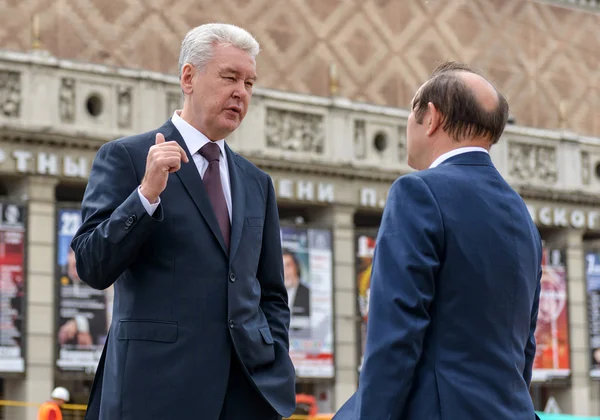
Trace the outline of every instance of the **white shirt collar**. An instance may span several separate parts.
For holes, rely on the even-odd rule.
[[[191,125],[188,122],[181,118],[179,114],[181,111],[176,110],[173,115],[171,120],[172,122],[180,133],[191,155],[193,155],[199,151],[205,144],[211,141],[206,136]],[[226,158],[225,147],[225,140],[223,139],[214,142],[219,146],[222,156]]]
[[[436,167],[446,160],[450,158],[464,153],[473,152],[480,152],[489,153],[485,148],[469,146],[470,147],[463,147],[452,150],[441,155],[431,164],[429,168],[434,168]]]

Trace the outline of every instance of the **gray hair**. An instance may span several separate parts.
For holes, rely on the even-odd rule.
[[[247,31],[237,26],[228,24],[216,23],[211,23],[198,26],[189,31],[182,42],[179,60],[179,77],[181,77],[181,72],[184,65],[188,63],[201,70],[212,57],[214,45],[222,44],[230,44],[248,53],[251,57],[255,58],[258,54],[260,50],[259,44],[253,36]]]

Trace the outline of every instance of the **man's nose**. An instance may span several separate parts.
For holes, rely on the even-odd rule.
[[[243,81],[241,81],[237,83],[232,95],[234,99],[244,99],[249,94],[247,90],[246,91],[245,81],[241,80]]]

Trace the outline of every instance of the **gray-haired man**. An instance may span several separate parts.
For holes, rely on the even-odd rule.
[[[114,310],[111,328],[96,377],[86,420],[191,419],[219,420],[276,419],[293,414],[295,403],[295,371],[288,354],[289,309],[284,281],[277,205],[271,178],[229,148],[223,140],[238,127],[246,114],[256,79],[256,57],[260,46],[249,33],[233,25],[211,24],[191,29],[182,43],[180,62],[180,84],[185,97],[183,108],[158,130],[110,142],[98,150],[82,205],[83,224],[73,240],[79,277],[91,286],[102,290],[114,284]]]

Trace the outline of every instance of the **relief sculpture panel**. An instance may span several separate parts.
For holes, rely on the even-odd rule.
[[[119,128],[131,128],[132,124],[132,91],[131,87],[121,86],[117,88],[118,108],[117,106],[118,114],[118,118],[117,120]]]
[[[398,126],[398,136],[399,140],[398,145],[398,160],[400,163],[404,163],[407,161],[407,157],[406,134],[406,127],[404,126]]]
[[[558,178],[557,160],[555,147],[536,145],[523,143],[509,142],[509,172],[510,176],[518,180],[525,181],[541,182],[547,184],[555,184]]]
[[[166,118],[171,118],[171,117],[175,111],[182,108],[182,94],[179,92],[168,92],[166,96],[166,106],[167,110],[166,114]]]
[[[355,157],[361,159],[366,158],[366,152],[367,142],[366,135],[365,120],[356,120],[354,126],[354,145]]]
[[[267,147],[276,149],[300,152],[309,152],[322,154],[324,150],[324,125],[323,116],[319,115],[268,108],[267,110],[265,131],[266,133]]]
[[[581,178],[582,182],[585,186],[590,184],[591,176],[591,166],[589,153],[587,152],[582,151],[581,154]]]
[[[75,119],[75,80],[71,78],[63,78],[61,81],[61,86],[59,92],[59,110],[60,118],[61,122],[66,123],[73,123]]]
[[[0,71],[0,114],[6,117],[17,118],[20,116],[21,99],[21,81],[19,72],[5,71]]]

